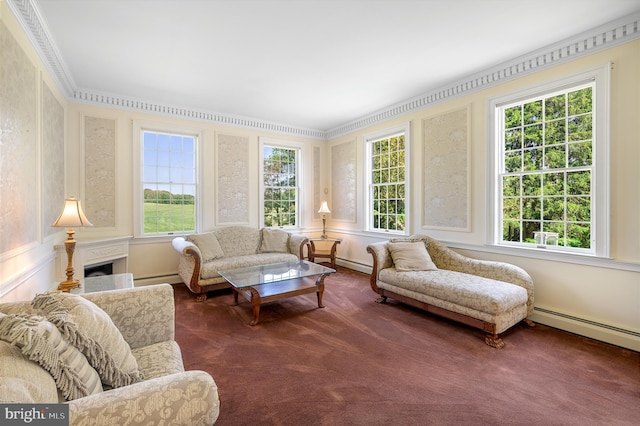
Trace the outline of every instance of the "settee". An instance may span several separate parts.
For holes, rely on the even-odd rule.
[[[212,377],[204,371],[185,371],[180,348],[175,340],[175,313],[173,289],[168,283],[138,288],[91,293],[82,295],[57,292],[50,292],[38,295],[32,301],[0,303],[0,403],[39,404],[68,403],[69,425],[136,425],[165,424],[190,426],[214,424],[218,417],[220,405],[217,387]]]
[[[308,241],[307,237],[279,229],[265,228],[259,229],[246,226],[230,226],[217,228],[210,232],[195,234],[184,237],[173,238],[172,245],[179,254],[178,274],[190,291],[198,295],[196,300],[201,301],[206,300],[207,292],[229,287],[231,285],[217,273],[222,270],[299,260],[304,258],[304,248]]]
[[[371,288],[381,296],[375,301],[382,303],[391,298],[427,311],[486,331],[485,343],[499,349],[505,346],[499,335],[522,320],[533,326],[526,318],[533,313],[534,301],[534,284],[528,273],[521,268],[504,262],[485,261],[466,257],[450,249],[440,242],[426,235],[414,235],[410,237],[369,244],[366,250],[374,257],[370,281]]]

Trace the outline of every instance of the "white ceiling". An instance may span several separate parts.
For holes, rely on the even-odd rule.
[[[33,0],[51,40],[63,63],[63,67],[75,88],[175,106],[253,118],[325,131],[487,69],[509,60],[640,10],[640,0],[207,0]]]

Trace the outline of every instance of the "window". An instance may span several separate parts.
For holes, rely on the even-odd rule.
[[[197,149],[199,136],[195,133],[167,132],[137,128],[140,139],[140,192],[136,202],[137,206],[137,236],[167,235],[194,232],[197,228]]]
[[[583,75],[533,94],[529,94],[495,104],[495,152],[499,153],[495,176],[497,222],[495,226],[497,244],[591,254],[603,254],[608,246],[606,232],[602,232],[608,222],[606,204],[606,127],[606,83],[602,76],[598,80],[598,72],[587,76]]]
[[[298,204],[299,190],[299,181],[300,147],[277,141],[265,140],[262,144],[262,186],[263,210],[262,219],[264,227],[293,227],[298,226],[299,220]]]
[[[407,155],[409,143],[409,126],[407,122],[407,124],[365,136],[368,195],[367,203],[368,207],[367,214],[368,231],[387,232],[404,234],[406,229],[406,213],[408,209],[405,196],[408,192],[408,182],[406,181],[407,169],[405,162]]]

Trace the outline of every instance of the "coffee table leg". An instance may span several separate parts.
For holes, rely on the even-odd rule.
[[[322,300],[324,289],[324,284],[323,282],[326,275],[322,275],[316,279],[316,291],[318,302],[318,307],[320,308],[324,308],[324,305],[322,304]]]
[[[254,318],[253,319],[250,323],[251,326],[257,325],[259,321],[259,317],[261,301],[261,297],[255,289],[251,287],[249,289],[251,293],[251,301],[253,314]]]

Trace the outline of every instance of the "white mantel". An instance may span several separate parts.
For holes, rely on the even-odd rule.
[[[84,279],[84,271],[85,267],[95,265],[111,262],[113,262],[113,274],[127,273],[128,269],[129,242],[132,236],[124,236],[122,237],[107,238],[88,240],[76,240],[76,244],[73,258],[74,278],[80,280]],[[64,279],[68,260],[64,244],[60,244],[55,246],[58,253],[59,265],[57,273],[60,278]]]

